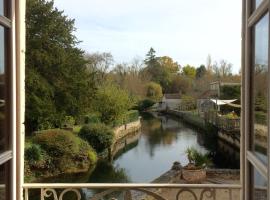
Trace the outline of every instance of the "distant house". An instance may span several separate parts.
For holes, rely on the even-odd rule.
[[[234,87],[239,87],[239,89],[240,91],[241,83],[234,83],[217,81],[215,82],[210,83],[210,89],[204,92],[198,97],[197,102],[197,108],[199,112],[206,112],[212,109],[214,109],[218,108],[218,110],[220,110],[220,106],[224,104],[228,104],[236,101],[237,100],[235,96],[231,96],[227,97],[230,99],[222,100],[221,101],[222,96],[225,96],[222,93],[222,88],[227,87],[228,87],[231,89]],[[227,100],[233,100],[228,102],[227,101]]]
[[[165,110],[168,109],[173,110],[178,109],[181,102],[181,94],[179,93],[174,93],[170,94],[164,94],[164,95],[161,102],[160,103],[159,107],[161,110]]]

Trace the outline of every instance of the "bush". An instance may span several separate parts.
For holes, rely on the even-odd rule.
[[[145,99],[145,100],[140,101],[138,107],[139,111],[145,111],[146,110],[155,104],[155,102],[154,101],[149,99]]]
[[[112,130],[107,126],[105,124],[99,123],[100,124],[96,124],[86,125],[82,127],[79,133],[79,136],[84,139],[98,152],[103,152],[103,151],[111,146],[113,142],[113,138],[114,138]]]
[[[96,123],[100,123],[101,122],[100,119],[100,115],[96,113],[92,113],[87,115],[84,117],[84,122],[85,124]]]
[[[91,164],[92,166],[96,161],[96,153],[87,142],[75,135],[71,132],[58,129],[48,130],[39,132],[33,137],[32,141],[40,146],[45,152],[48,156],[47,161],[48,170],[54,171],[52,173],[63,172],[75,172],[80,169],[87,170]]]
[[[38,161],[40,161],[42,158],[42,150],[40,146],[36,144],[28,143],[27,145],[26,143],[25,154],[25,159],[32,163]]]
[[[63,122],[62,126],[65,127],[73,127],[75,124],[75,119],[71,116],[65,116]]]
[[[139,116],[139,114],[138,110],[131,110],[126,113],[124,119],[125,117],[124,121],[127,123],[128,123],[138,120]]]

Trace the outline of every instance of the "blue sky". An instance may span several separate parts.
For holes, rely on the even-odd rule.
[[[76,20],[75,25],[77,29],[75,35],[83,42],[79,45],[87,52],[111,52],[116,62],[129,62],[135,57],[143,58],[151,46],[156,50],[158,56],[170,56],[182,65],[189,64],[197,66],[206,62],[206,58],[209,53],[212,57],[212,60],[218,60],[223,59],[227,60],[233,64],[233,71],[237,73],[240,69],[241,41],[241,0],[112,0],[55,0],[55,4],[60,10],[64,10],[69,17]]]

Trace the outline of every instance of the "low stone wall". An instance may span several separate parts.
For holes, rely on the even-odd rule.
[[[132,122],[125,125],[120,126],[114,129],[115,141],[116,141],[124,137],[128,134],[134,132],[135,132],[141,129],[141,122],[139,118],[137,121]]]
[[[239,150],[240,146],[240,134],[236,135],[232,135],[234,134],[238,134],[236,133],[234,133],[228,134],[224,132],[220,131],[218,131],[218,137],[226,142],[231,145],[238,148]]]
[[[185,122],[191,125],[193,125],[197,127],[198,128],[205,130],[207,129],[207,124],[206,124],[204,119],[197,115],[192,114],[191,112],[185,111],[169,110],[163,112],[165,112],[165,113],[173,115],[181,118]]]
[[[109,154],[113,157],[120,151],[122,150],[130,144],[134,143],[139,139],[141,127],[141,122],[139,118],[138,120],[121,126],[114,129],[114,133],[115,137],[114,142],[111,147],[111,154]]]

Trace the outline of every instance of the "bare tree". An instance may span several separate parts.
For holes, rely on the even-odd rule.
[[[105,78],[107,73],[108,73],[109,68],[113,65],[114,61],[113,56],[112,57],[111,53],[105,53],[107,52],[101,53],[97,52],[95,53],[87,54],[86,53],[85,58],[87,62],[87,68],[91,73],[95,73],[95,76],[98,82],[104,81]]]

